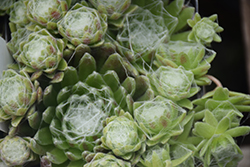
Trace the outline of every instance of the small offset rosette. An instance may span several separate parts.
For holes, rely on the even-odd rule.
[[[118,50],[122,56],[126,57],[130,62],[143,61],[150,63],[154,57],[156,49],[160,44],[169,40],[169,31],[167,25],[163,16],[161,15],[169,15],[167,12],[160,15],[156,15],[150,12],[150,10],[143,10],[142,8],[138,8],[133,14],[128,15],[124,24],[124,28],[119,32],[116,39],[117,41],[116,43]],[[163,10],[158,8],[155,10]]]
[[[36,0],[28,0],[30,1],[26,1],[27,11],[27,15],[30,21],[42,27],[44,27],[49,30],[54,30],[54,32],[57,31],[57,23],[66,13],[70,5],[70,1],[68,0],[42,0],[44,1]]]
[[[194,77],[193,72],[185,70],[181,65],[177,68],[173,68],[169,66],[162,66],[155,71],[147,75],[150,80],[150,83],[153,90],[156,95],[159,95],[172,100],[176,102],[183,107],[191,109],[193,106],[188,98],[189,98],[195,95],[200,89],[194,82]]]
[[[241,150],[235,141],[231,138],[221,135],[217,137],[215,137],[215,138],[211,144],[209,152],[211,153],[211,166],[215,165],[222,166],[229,166],[227,167],[233,166],[238,166],[238,163],[242,160],[243,156],[243,154]],[[207,159],[206,157],[205,159]]]
[[[128,162],[121,159],[119,159],[113,155],[109,154],[100,153],[96,153],[92,159],[90,159],[92,160],[83,166],[86,167],[131,167],[131,164]]]
[[[158,95],[155,99],[142,102],[135,102],[134,105],[134,118],[147,137],[147,145],[150,146],[154,145],[158,143],[166,144],[170,138],[170,137],[180,135],[183,131],[183,126],[181,123],[186,115],[186,111],[182,108],[180,107],[172,101]]]
[[[70,9],[66,14],[57,24],[59,33],[76,47],[81,44],[86,45],[92,47],[96,47],[102,45],[104,41],[103,38],[106,32],[107,28],[107,17],[105,14],[101,14],[96,10],[92,8],[84,6],[78,3]]]
[[[24,70],[29,73],[32,73],[31,79],[34,80],[38,79],[42,74],[44,74],[54,82],[57,82],[58,75],[63,75],[62,73],[58,73],[58,71],[64,71],[67,66],[67,63],[63,58],[64,43],[62,39],[58,39],[54,37],[45,29],[42,29],[37,32],[32,32],[34,33],[29,34],[28,38],[20,44],[20,53],[18,52],[12,56],[18,61],[18,62],[24,65]]]
[[[0,3],[0,16],[6,15],[5,14],[10,12],[10,8],[12,7],[15,2],[15,0],[1,0]]]
[[[90,3],[101,13],[108,15],[108,22],[111,27],[108,27],[112,29],[122,28],[123,25],[125,20],[125,16],[132,13],[133,12],[137,9],[137,6],[132,4],[131,5],[131,0],[126,0],[122,1],[118,0],[90,0]]]
[[[200,18],[202,17],[197,13],[196,13],[193,20],[189,19],[188,22],[189,26],[192,27],[192,31],[191,32],[188,36],[188,41],[192,41],[201,43],[205,45],[210,45],[210,43],[214,41],[217,42],[221,42],[221,37],[216,33],[219,33],[223,31],[223,28],[218,25],[219,24],[215,22],[217,18],[217,15],[215,14],[209,17]]]
[[[138,160],[138,158],[143,151],[145,150],[145,146],[144,142],[146,138],[142,131],[139,129],[137,124],[134,120],[132,116],[127,112],[125,114],[122,110],[119,115],[120,116],[113,116],[109,118],[107,118],[106,122],[106,126],[103,130],[103,136],[101,137],[102,145],[105,149],[110,150],[112,150],[113,154],[126,160],[130,160],[133,163]]]
[[[210,63],[212,62],[216,55],[216,52],[212,50],[205,48],[202,44],[198,43],[193,43],[181,41],[170,41],[169,43],[165,44],[161,44],[158,48],[156,54],[156,59],[154,63],[158,68],[163,65],[164,66],[170,66],[174,68],[178,68],[179,66],[183,66],[185,70],[190,70],[194,75],[195,83],[198,85],[207,85],[211,83],[210,79],[205,76],[210,68],[211,67]]]
[[[172,166],[170,154],[169,144],[164,144],[166,145],[156,145],[152,147],[148,148],[147,149],[142,155],[139,163],[138,164],[139,167],[156,167],[154,166],[161,167],[165,167]]]
[[[25,163],[36,160],[37,156],[31,151],[30,146],[30,138],[28,137],[24,137],[24,138],[17,136],[12,137],[8,136],[4,137],[6,138],[0,139],[0,166],[1,164],[1,160],[6,166],[15,166],[13,167],[21,166],[25,165]]]
[[[16,1],[13,5],[13,6],[10,11],[10,19],[9,17],[10,23],[8,24],[13,24],[13,23],[17,25],[17,26],[24,27],[30,22],[30,21],[27,16],[27,10],[26,6],[24,2],[26,1],[24,0],[19,0],[21,1]]]
[[[242,126],[232,127],[231,124],[231,120],[230,115],[224,117],[218,121],[215,116],[216,114],[206,109],[204,118],[202,122],[197,121],[194,125],[194,127],[192,131],[195,136],[192,140],[200,140],[199,144],[197,145],[197,149],[199,157],[203,162],[204,166],[208,166],[213,165],[213,163],[222,165],[223,164],[227,164],[227,166],[237,166],[236,164],[241,160],[242,154],[235,141],[234,138],[248,134],[250,131],[250,127],[246,126]]]
[[[39,86],[38,82],[32,83],[30,79],[26,73],[22,72],[19,74],[13,70],[10,69],[3,72],[3,75],[0,81],[0,120],[1,122],[9,120],[11,120],[11,124],[13,127],[17,127],[23,118],[28,116],[32,114],[33,113],[35,109],[33,105],[37,100],[41,99],[42,93],[41,89]]]

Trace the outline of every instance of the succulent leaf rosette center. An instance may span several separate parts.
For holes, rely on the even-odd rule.
[[[211,165],[213,164],[213,163],[222,165],[231,166],[237,166],[238,163],[243,157],[242,153],[240,149],[237,145],[237,144],[229,140],[231,140],[231,139],[223,135],[220,136],[215,138],[211,145],[213,146],[211,149],[211,156],[212,154],[211,160],[212,158]]]
[[[171,130],[173,133],[174,129],[182,128],[179,124],[185,116],[186,115],[186,111],[170,100],[164,98],[160,96],[157,96],[156,98],[150,101],[142,102],[136,102],[136,104],[134,108],[134,117],[135,119],[138,123],[140,127],[146,135],[148,138],[150,140],[158,142],[162,142],[163,137],[167,137],[166,138],[171,136]]]
[[[9,166],[23,165],[26,161],[28,161],[32,153],[28,146],[28,142],[20,137],[17,136],[12,138],[8,136],[1,142],[0,143],[0,159],[2,159],[5,163],[5,164]]]
[[[89,149],[91,150],[96,141],[101,135],[103,128],[103,123],[112,111],[113,109],[113,100],[110,95],[106,87],[99,89],[91,87],[87,85],[82,82],[79,82],[73,86],[72,91],[72,95],[69,95],[69,97],[60,103],[56,108],[57,117],[54,118],[54,123],[51,123],[50,129],[53,134],[52,138],[57,139],[59,134],[63,138],[69,143],[73,145],[87,145],[83,150]],[[58,98],[60,98],[60,94],[59,92]],[[60,122],[60,124],[56,124],[56,122]],[[86,148],[90,146],[92,148]]]
[[[205,20],[203,20],[201,21],[193,27],[194,31],[196,31],[196,34],[198,38],[205,40],[209,40],[211,43],[213,39],[213,37],[216,33],[216,32],[212,26],[210,24],[214,23],[211,20],[207,19]]]
[[[76,4],[72,9],[68,11],[66,15],[57,23],[59,33],[68,40],[76,46],[77,46],[83,43],[83,44],[88,45],[93,45],[98,43],[102,41],[102,37],[103,37],[106,31],[107,27],[106,16],[98,13],[96,10],[79,4]]]
[[[61,39],[57,39],[50,35],[48,31],[44,29],[43,29],[38,32],[31,33],[28,38],[26,42],[21,46],[21,54],[17,56],[17,60],[23,63],[28,67],[34,70],[35,71],[43,71],[47,73],[51,73],[55,71],[57,69],[58,65],[62,58],[63,44],[62,40]]]
[[[0,111],[1,115],[0,120],[3,119],[10,119],[12,115],[13,116],[24,116],[26,112],[31,106],[35,102],[37,94],[34,86],[28,78],[17,73],[13,70],[7,70],[5,71],[4,71],[2,79],[0,81]]]
[[[32,89],[27,89],[29,85],[25,85],[29,83],[23,83],[20,77],[19,79],[15,78],[10,78],[3,81],[5,82],[1,82],[1,87],[3,90],[1,90],[1,98],[0,102],[1,106],[4,106],[10,104],[14,104],[10,107],[17,108],[26,106],[29,102],[29,95],[30,97],[32,93]],[[3,91],[4,89],[6,91]],[[20,101],[20,103],[17,102]],[[16,104],[16,105],[17,106],[13,105]],[[5,85],[6,87],[3,86]]]
[[[42,25],[46,25],[49,21],[56,22],[60,18],[60,14],[59,11],[61,10],[60,5],[60,1],[56,0],[42,0],[44,1],[36,0],[30,0],[27,5],[28,7],[28,11],[30,14],[34,19],[34,20],[38,22]],[[58,13],[55,17],[55,13],[54,15],[52,14],[56,12]],[[55,10],[56,8],[57,10],[57,11]]]
[[[122,1],[118,0],[90,0],[91,3],[102,13],[108,14],[111,19],[118,19],[126,9],[130,6],[131,2],[131,0],[126,0]]]
[[[137,128],[136,126],[125,118],[117,118],[117,119],[110,123],[106,128],[108,132],[106,135],[106,141],[108,146],[110,147],[114,147],[118,149],[122,149],[123,146],[128,145],[134,145],[138,139]]]
[[[73,19],[65,20],[64,24],[69,27],[66,27],[71,30],[71,35],[74,37],[78,37],[84,33],[84,30],[91,29],[95,28],[95,24],[94,26],[92,22],[94,20],[95,16],[93,14],[86,12],[72,12],[70,16],[75,19]],[[69,15],[66,16],[69,17]],[[80,22],[81,24],[78,23]]]
[[[90,97],[86,95],[79,96],[77,95],[73,95],[68,101],[69,106],[65,114],[64,115],[62,123],[63,132],[64,132],[66,138],[67,138],[71,141],[75,140],[76,141],[88,136],[93,136],[98,135],[101,131],[103,127],[102,126],[102,121],[107,117],[107,113],[104,112],[107,108],[104,107],[104,102],[100,99],[95,100],[97,101],[92,101]]]
[[[150,75],[147,76],[150,78],[151,85],[155,93],[175,101],[178,101],[185,98],[189,98],[192,87],[196,88],[194,86],[194,76],[192,72],[190,71],[185,70],[182,66],[177,67],[179,68],[174,68],[167,66],[161,66],[161,67]]]
[[[28,22],[29,24],[29,21],[26,14],[27,14],[26,10],[27,10],[23,0],[21,1],[19,1],[15,2],[13,7],[10,12],[10,18],[9,20],[14,23],[17,24],[19,24],[21,26],[25,26]]]
[[[130,162],[124,161],[118,158],[113,155],[101,153],[97,153],[92,160],[88,163],[83,166],[86,167],[109,167],[107,166],[112,167],[129,167],[132,165],[129,163]]]
[[[144,135],[138,127],[138,126],[134,121],[132,117],[129,113],[124,113],[122,110],[122,114],[119,115],[121,116],[114,116],[106,120],[107,124],[107,125],[103,130],[103,135],[101,139],[102,140],[102,144],[104,148],[112,150],[115,155],[123,157],[125,159],[130,159],[135,152],[139,150],[142,146],[142,142],[146,139]]]
[[[135,13],[128,17],[126,21],[126,23],[123,30],[118,34],[117,39],[123,47],[127,47],[121,49],[125,51],[125,53],[124,54],[132,52],[132,59],[136,60],[141,57],[139,56],[144,56],[148,55],[156,50],[159,45],[160,44],[167,40],[169,36],[169,32],[165,24],[164,23],[164,19],[159,16],[154,15],[148,10],[146,10],[142,13]]]

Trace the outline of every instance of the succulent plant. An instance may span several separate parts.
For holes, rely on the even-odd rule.
[[[30,22],[27,16],[27,10],[26,6],[24,2],[26,1],[22,0],[19,0],[21,1],[16,1],[13,5],[13,6],[10,10],[10,16],[9,20],[13,23],[18,25],[22,27],[23,27],[29,23]]]
[[[14,59],[14,63],[10,64],[0,80],[0,166],[24,166],[59,167],[119,166],[123,167],[142,166],[176,167],[215,166],[236,167],[242,157],[242,153],[234,137],[246,135],[250,132],[250,126],[241,126],[242,112],[250,112],[250,96],[223,88],[221,83],[208,73],[216,54],[210,46],[213,41],[220,42],[221,38],[218,33],[224,30],[217,24],[217,15],[202,18],[194,7],[184,0],[127,0],[123,1],[111,0],[43,0],[13,0],[9,1],[3,0],[0,4],[0,15],[9,14],[3,18],[9,19],[11,38],[7,45],[11,55]],[[213,82],[217,85],[215,89],[205,94],[203,88]],[[2,29],[6,32],[7,23]]]
[[[209,45],[212,41],[221,42],[221,37],[216,33],[222,32],[223,30],[223,28],[218,25],[218,24],[214,22],[217,18],[217,15],[215,14],[207,18],[208,17],[201,18],[201,16],[197,13],[196,13],[193,20],[189,19],[188,22],[189,26],[192,27],[192,32],[189,34],[188,39],[189,41],[193,41],[203,43],[201,44]]]
[[[123,30],[118,33],[117,38],[118,43],[117,44],[119,52],[124,56],[128,58],[129,61],[134,62],[142,59],[146,61],[146,62],[150,62],[154,55],[155,50],[156,50],[158,45],[169,40],[169,31],[163,17],[155,15],[148,10],[143,10],[142,8],[138,8],[136,11],[127,18]]]
[[[57,75],[56,75],[56,70],[60,70],[63,71],[67,66],[67,62],[63,59],[63,55],[64,43],[62,39],[57,39],[52,36],[46,29],[39,30],[41,31],[30,33],[26,41],[24,41],[19,45],[20,47],[20,52],[17,52],[13,57],[19,62],[25,65],[24,70],[29,73],[33,73],[31,79],[34,80],[38,79],[42,74],[44,74],[54,82],[58,82],[57,79],[61,77],[56,76],[59,75],[62,75],[62,73],[57,73]]]
[[[184,118],[186,114],[186,111],[170,100],[164,98],[160,96],[157,96],[156,98],[150,101],[149,100],[145,102],[135,102],[134,105],[134,118],[138,123],[139,126],[143,131],[146,135],[148,139],[147,141],[147,145],[151,146],[156,144],[159,143],[166,144],[170,138],[172,136],[176,136],[182,133],[183,128],[181,124],[181,122]]]
[[[210,64],[213,59],[215,58],[216,54],[213,50],[210,50],[206,48],[201,44],[197,43],[192,43],[181,41],[170,41],[169,43],[160,45],[156,53],[156,59],[154,63],[158,68],[161,66],[170,66],[174,68],[176,68],[180,66],[183,66],[186,70],[190,70],[194,75],[195,83],[198,85],[207,85],[211,83],[211,82],[209,78],[205,76],[211,66]]]
[[[27,16],[29,19],[31,21],[39,25],[40,26],[45,27],[49,30],[56,30],[57,26],[57,22],[66,14],[70,4],[69,0],[49,0],[45,1],[33,0],[28,0],[30,1],[26,1],[27,11]]]
[[[103,130],[103,136],[101,137],[102,145],[105,149],[113,150],[111,151],[117,156],[121,157],[126,160],[130,160],[136,156],[139,156],[134,153],[144,150],[145,145],[144,142],[146,139],[146,137],[136,123],[133,118],[128,112],[124,113],[124,111],[121,111],[119,115],[120,116],[113,116],[109,118],[107,118],[106,122],[106,126]]]
[[[217,87],[216,89],[204,95],[202,98],[194,100],[192,103],[196,105],[195,112],[196,110],[195,119],[197,119],[198,120],[204,118],[204,114],[206,110],[208,110],[212,112],[215,116],[218,121],[225,117],[229,117],[232,122],[232,126],[239,126],[240,120],[243,116],[241,112],[245,111],[249,111],[249,105],[248,107],[249,101],[249,95],[247,95],[235,92],[230,91],[226,88],[221,87]]]
[[[99,14],[98,11],[92,8],[81,5],[78,3],[70,9],[66,14],[57,24],[59,33],[65,38],[70,41],[73,45],[77,46],[81,44],[82,44],[93,47],[99,46],[104,42],[103,37],[106,32],[107,28],[107,16],[104,14]]]
[[[226,159],[231,158],[230,162],[227,162],[222,159],[220,159],[220,163],[215,163],[218,164],[222,164],[227,165],[227,163],[230,164],[237,164],[240,159],[241,155],[240,157],[241,152],[238,147],[233,138],[234,137],[236,137],[248,134],[250,131],[250,127],[246,126],[236,127],[231,128],[231,122],[230,117],[226,116],[219,121],[216,118],[213,113],[208,110],[206,110],[204,118],[205,122],[196,122],[194,125],[193,133],[197,136],[202,138],[202,140],[197,147],[197,150],[200,150],[199,155],[202,159],[204,166],[209,166],[212,162],[213,161],[212,156],[216,156],[214,158],[218,160],[219,155],[218,151],[227,152],[232,155],[228,157],[224,155],[223,157]],[[237,162],[231,162],[234,158],[234,156],[236,156],[235,161]]]
[[[0,92],[1,90],[0,97],[0,120],[1,122],[12,119],[11,120],[11,124],[13,127],[17,127],[19,123],[20,123],[22,119],[30,115],[34,112],[35,107],[32,107],[33,105],[36,101],[41,99],[41,94],[42,92],[40,87],[39,86],[38,81],[33,84],[27,74],[21,71],[21,73],[19,74],[13,70],[9,69],[8,70],[4,71],[2,77],[0,81]]]
[[[169,145],[167,144],[166,144],[162,146],[158,145],[156,145],[152,147],[151,147],[144,153],[143,154],[138,165],[138,166],[147,167],[152,167],[156,166],[161,167],[167,167],[172,165],[171,161]]]
[[[26,137],[24,138],[16,136],[12,137],[10,136],[6,136],[6,137],[0,140],[0,158],[6,166],[19,166],[23,165],[28,162],[36,160],[37,156],[31,151],[30,146],[30,138]]]
[[[0,16],[5,15],[7,13],[9,13],[10,9],[15,2],[17,0],[2,0],[0,3]]]
[[[104,120],[108,116],[114,111],[113,101],[108,89],[104,87],[102,89],[92,88],[84,83],[79,82],[72,87],[73,88],[67,87],[63,88],[59,93],[57,97],[58,106],[49,106],[43,114],[43,119],[49,126],[40,129],[37,133],[34,139],[33,148],[36,153],[38,147],[42,147],[50,145],[55,145],[54,149],[50,150],[45,150],[46,156],[53,164],[61,164],[67,161],[77,161],[83,163],[82,152],[87,150],[92,151],[94,146],[98,144],[98,138],[100,138]],[[43,155],[43,152],[37,152],[38,154]],[[44,138],[45,135],[48,138]]]
[[[124,16],[129,14],[133,12],[137,9],[137,6],[132,4],[131,5],[131,0],[119,1],[108,1],[94,0],[90,0],[90,2],[100,13],[107,14],[109,19],[108,23],[112,26],[117,29],[117,27],[120,28],[122,28],[125,18]]]
[[[221,135],[214,139],[213,144],[212,142],[211,147],[212,148],[210,151],[212,156],[211,157],[211,165],[215,164],[219,166],[220,167],[224,167],[237,166],[239,161],[243,158],[243,154],[239,147],[238,146],[232,138],[225,136]]]
[[[84,165],[84,167],[107,167],[105,166],[114,167],[118,167],[116,166],[123,167],[131,167],[131,164],[129,162],[121,160],[122,159],[119,159],[112,155],[101,153],[97,153],[90,162]]]
[[[193,72],[185,70],[181,65],[177,68],[173,68],[169,66],[161,66],[155,71],[147,75],[150,80],[150,83],[153,90],[156,95],[159,95],[167,98],[172,100],[176,102],[183,107],[189,108],[190,109],[193,107],[191,103],[188,99],[188,98],[193,96],[201,89],[195,85],[194,81],[194,77]]]

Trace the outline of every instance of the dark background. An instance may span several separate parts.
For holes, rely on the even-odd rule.
[[[246,62],[245,60],[244,43],[242,28],[242,23],[240,9],[240,0],[199,0],[199,13],[204,17],[208,17],[214,14],[218,14],[218,21],[219,25],[223,27],[224,31],[219,34],[222,38],[222,43],[212,43],[212,47],[217,53],[216,57],[212,63],[212,67],[209,72],[209,73],[213,75],[221,81],[223,86],[229,88],[230,90],[237,91],[245,93],[249,93],[247,85]]]
[[[217,56],[211,64],[211,68],[208,73],[214,76],[221,81],[222,85],[230,90],[244,93],[249,94],[247,79],[249,74],[247,74],[246,67],[247,63],[245,59],[245,52],[244,35],[242,25],[241,9],[241,5],[240,0],[199,0],[198,4],[198,8],[199,12],[202,17],[208,17],[214,14],[218,14],[218,22],[220,26],[224,28],[224,31],[219,34],[222,38],[222,43],[212,43],[212,49],[217,52]],[[248,136],[238,138],[238,144],[241,145],[250,144],[250,135],[246,135]],[[244,117],[242,120],[242,124],[246,125],[250,125],[250,117],[249,113],[244,113]],[[212,89],[216,86],[213,84],[206,89]],[[196,1],[194,0],[190,2],[195,5]]]

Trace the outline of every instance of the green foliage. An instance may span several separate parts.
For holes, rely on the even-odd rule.
[[[2,0],[0,4],[0,15],[9,15],[9,25],[11,33],[11,40],[6,44],[14,61],[4,72],[0,81],[0,128],[1,132],[0,141],[0,166],[29,166],[36,165],[58,167],[89,167],[110,166],[133,167],[131,166],[148,167],[194,167],[198,164],[205,167],[213,166],[236,167],[242,157],[242,153],[234,138],[246,135],[250,132],[250,127],[239,124],[245,112],[250,112],[250,96],[223,88],[214,78],[208,75],[211,64],[217,53],[210,47],[212,42],[222,42],[219,34],[224,29],[217,24],[218,18],[216,14],[209,17],[202,17],[189,2],[182,0],[126,0],[122,1],[114,0],[28,0],[10,1]],[[213,81],[218,85],[214,90],[202,95],[203,86],[209,85]]]

